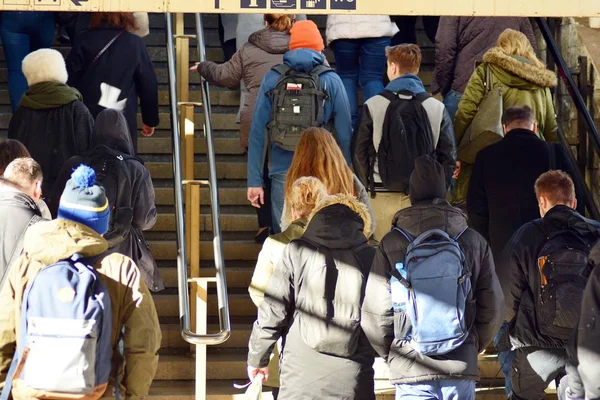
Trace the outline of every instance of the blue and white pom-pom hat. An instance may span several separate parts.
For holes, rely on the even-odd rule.
[[[109,231],[110,209],[108,200],[105,194],[104,188],[100,185],[96,184],[96,175],[94,169],[88,166],[82,164],[75,169],[66,185],[60,200],[58,212],[58,218],[66,219],[81,223],[91,228],[98,233],[102,235]]]

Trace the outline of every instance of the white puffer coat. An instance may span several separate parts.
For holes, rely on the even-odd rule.
[[[392,22],[389,16],[385,15],[330,15],[327,19],[327,23],[326,36],[328,45],[332,42],[339,39],[357,39],[368,38],[391,37],[399,31],[395,23]]]

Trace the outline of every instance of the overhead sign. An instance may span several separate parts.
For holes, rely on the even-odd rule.
[[[344,14],[417,15],[489,16],[547,16],[600,17],[600,0],[572,0],[568,2],[561,0],[504,0],[500,1],[484,0],[439,0],[417,1],[387,0],[0,0],[0,11],[15,10],[90,11],[116,11],[129,12],[136,11],[186,13],[262,13],[266,12],[320,14]]]

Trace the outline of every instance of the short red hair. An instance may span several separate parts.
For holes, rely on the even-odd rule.
[[[92,29],[98,28],[104,26],[112,26],[123,29],[123,30],[134,31],[138,29],[138,27],[133,13],[117,12],[93,12],[90,27]]]
[[[388,63],[396,64],[401,71],[406,73],[418,71],[420,68],[422,60],[422,55],[419,46],[412,44],[402,44],[386,48],[386,54]]]

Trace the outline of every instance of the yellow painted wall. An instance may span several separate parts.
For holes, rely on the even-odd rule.
[[[516,16],[577,16],[581,17],[600,16],[600,0],[0,0],[0,10],[38,10],[71,11],[139,11],[160,12],[245,13],[282,12],[316,14],[349,13],[368,14],[407,15]]]

